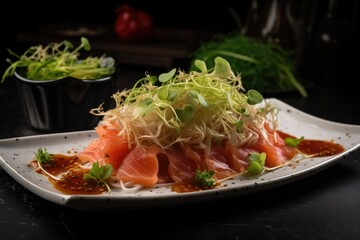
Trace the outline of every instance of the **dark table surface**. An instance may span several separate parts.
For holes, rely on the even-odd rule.
[[[292,239],[360,239],[360,151],[356,151],[342,160],[337,164],[303,179],[256,193],[208,202],[137,210],[109,212],[83,212],[55,204],[39,197],[23,187],[0,167],[0,239],[85,239],[99,235],[105,240],[108,235],[123,239],[127,236],[143,239]],[[274,96],[305,112],[328,120],[350,124],[360,124],[360,108],[355,91],[341,89],[333,87],[314,87],[309,90],[309,97],[305,99],[296,93]],[[19,101],[11,81],[6,81],[0,88],[0,139],[38,134],[43,134],[28,127],[23,117]]]

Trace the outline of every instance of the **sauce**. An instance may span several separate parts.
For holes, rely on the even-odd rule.
[[[68,156],[61,154],[55,154],[54,159],[51,163],[42,165],[42,166],[46,171],[55,176],[62,174],[60,180],[52,179],[54,178],[49,177],[49,181],[53,184],[55,188],[65,194],[88,194],[86,195],[95,194],[100,194],[107,191],[106,186],[102,184],[99,184],[95,181],[84,181],[83,175],[89,171],[82,168],[78,165],[81,163],[76,156]],[[36,170],[40,173],[43,173],[38,169]]]
[[[312,157],[319,157],[332,156],[340,153],[344,151],[345,150],[343,146],[334,142],[317,140],[303,140],[298,146],[299,151],[303,153],[308,155],[312,155]]]
[[[307,155],[311,155],[313,157],[321,157],[332,156],[340,153],[344,151],[345,149],[343,146],[332,141],[317,140],[303,139],[299,145],[297,147],[300,152]],[[297,138],[281,131],[277,131],[282,138],[284,139],[289,137],[292,138]]]
[[[192,192],[197,191],[201,191],[215,188],[220,185],[217,183],[212,187],[201,187],[198,185],[196,183],[195,179],[190,179],[190,180],[182,182],[177,182],[173,184],[172,183],[171,190],[178,193]]]

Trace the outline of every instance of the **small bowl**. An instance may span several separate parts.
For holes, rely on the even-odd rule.
[[[15,80],[17,89],[23,109],[25,118],[30,126],[35,129],[47,132],[59,132],[93,129],[98,123],[101,117],[90,114],[90,109],[98,107],[101,103],[106,110],[110,105],[111,96],[114,92],[118,75],[118,71],[107,77],[91,80],[82,80],[71,77],[68,77],[56,80],[30,80],[23,76],[25,69],[18,68],[14,73]]]

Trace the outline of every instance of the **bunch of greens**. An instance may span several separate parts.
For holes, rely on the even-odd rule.
[[[115,61],[113,58],[104,56],[98,57],[92,57],[90,56],[84,59],[79,59],[80,54],[80,50],[90,51],[91,47],[89,42],[85,37],[81,37],[81,44],[76,48],[74,48],[73,44],[66,40],[59,43],[51,43],[46,46],[40,45],[32,46],[25,51],[21,56],[8,49],[9,53],[17,59],[17,60],[13,62],[9,59],[8,60],[11,64],[4,73],[2,77],[1,83],[8,77],[13,75],[17,68],[26,68],[25,74],[27,79],[36,80],[55,80],[70,76],[79,79],[87,79],[87,80],[100,78],[108,76],[115,72]]]
[[[205,61],[206,65],[210,67],[214,66],[214,60],[217,56],[221,56],[229,62],[234,72],[240,73],[243,78],[243,85],[245,89],[255,89],[261,92],[269,93],[274,92],[285,92],[297,90],[303,97],[307,97],[307,93],[305,89],[297,78],[296,73],[295,64],[290,52],[273,43],[264,43],[254,38],[248,37],[235,31],[225,35],[219,35],[208,41],[201,44],[201,46],[193,52],[191,58],[190,71],[196,70],[195,60],[200,59]]]

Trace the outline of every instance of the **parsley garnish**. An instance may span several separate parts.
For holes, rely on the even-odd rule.
[[[46,148],[39,148],[35,154],[35,160],[37,160],[40,164],[44,165],[49,164],[54,161],[54,154],[51,154],[47,152]]]
[[[216,181],[213,177],[214,173],[214,171],[207,171],[209,170],[200,171],[198,168],[196,171],[195,181],[195,185],[199,187],[200,188],[205,188],[203,189],[210,188],[215,187]]]

